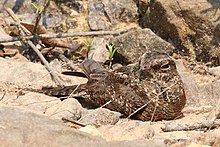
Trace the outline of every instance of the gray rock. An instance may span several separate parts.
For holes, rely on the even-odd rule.
[[[81,1],[75,0],[73,1],[60,0],[56,1],[51,1],[49,6],[47,8],[47,13],[42,14],[42,18],[38,24],[42,25],[48,29],[46,30],[54,31],[58,33],[59,32],[75,31],[76,28],[80,30],[81,31],[85,29],[86,26],[86,30],[90,28],[88,26],[86,23],[86,19],[84,24],[82,26],[82,22],[80,22],[84,17],[86,12],[84,7],[83,6],[87,5],[87,1]],[[34,23],[36,18],[32,17],[36,14],[36,10],[32,5],[33,1],[23,0],[8,0],[6,1],[0,1],[0,6],[1,10],[3,10],[3,7],[11,8],[20,19],[24,22]],[[9,18],[6,11],[2,11],[0,11],[0,16],[3,12],[5,17],[2,18],[9,20],[7,21],[12,22],[11,19],[7,19]],[[39,6],[43,6],[44,1],[36,1]]]
[[[101,126],[103,125],[112,124],[112,125],[118,122],[121,115],[121,114],[117,112],[111,111],[109,109],[101,108],[97,108],[99,109],[89,110],[85,110],[82,112],[82,116],[79,121],[84,124],[89,125]]]
[[[210,77],[202,75],[203,76],[196,75],[190,72],[181,72],[180,75],[183,81],[184,85],[185,92],[187,99],[187,106],[201,106],[208,105],[215,106],[217,101],[220,99],[219,91],[218,88],[220,85],[220,80],[219,80],[212,82],[213,77]],[[204,80],[204,82],[197,82],[200,80]]]
[[[54,83],[51,78],[50,75],[44,66],[40,64],[28,62],[20,62],[10,59],[8,59],[0,58],[0,69],[4,69],[0,73],[0,81],[2,88],[0,88],[0,92],[1,91],[7,88],[7,91],[13,91],[14,88],[20,88],[22,89],[29,88],[38,89],[42,87],[43,86],[54,86],[53,83]],[[85,78],[77,77],[62,75],[60,70],[61,66],[52,66],[57,75],[60,75],[61,79],[63,79],[63,83],[66,85],[72,85],[72,83],[77,84],[85,83],[88,80]]]
[[[8,103],[8,105],[13,105],[20,106],[33,111],[43,114],[47,111],[48,108],[52,107],[61,103],[61,101],[55,97],[53,97],[38,93],[29,92],[24,95],[20,96],[12,101],[11,103]]]
[[[98,1],[88,0],[89,6],[89,18],[88,16],[89,21],[89,25],[91,30],[104,30],[109,28],[111,24],[107,19],[105,15],[104,8],[104,7],[103,3],[99,0]]]
[[[220,99],[220,95],[218,91],[218,87],[220,86],[220,80],[217,78],[211,75],[207,74],[196,74],[192,71],[190,71],[185,67],[183,63],[185,61],[181,60],[176,60],[176,63],[177,69],[183,81],[185,93],[187,98],[187,106],[203,106],[207,105],[214,106],[216,105],[218,100]],[[213,68],[209,69],[209,72],[211,72],[217,76],[218,77],[219,66],[215,68]]]
[[[90,144],[95,144],[95,142],[99,143],[103,142],[100,139],[92,137],[88,135],[75,130],[73,130],[63,125],[61,121],[51,120],[44,116],[38,115],[21,109],[6,107],[0,107],[0,118],[1,116],[0,125],[0,136],[1,134],[0,143],[1,146],[14,146],[16,143],[16,146],[69,146],[74,145],[76,146]],[[84,141],[84,139],[88,140],[85,142]]]
[[[129,147],[136,146],[141,147],[148,146],[148,144],[152,145],[156,145],[157,143],[149,141],[146,142],[142,140],[135,141],[117,142],[108,142],[98,137],[95,137],[90,135],[68,127],[58,120],[53,120],[49,119],[45,116],[26,111],[22,109],[1,106],[0,109],[0,146],[18,146],[16,147],[30,146],[34,147],[41,146],[52,146],[56,147],[65,146],[79,146],[84,147],[91,146],[125,146],[131,146]]]
[[[98,131],[96,127],[91,125],[87,125],[87,126],[79,128],[80,131],[90,134],[94,136],[98,136],[101,137],[101,133]]]
[[[28,12],[33,14],[36,10],[36,8],[35,10],[33,6],[32,8],[32,1],[22,0],[15,0],[17,1],[13,0],[9,0],[5,1],[0,1],[0,8],[2,4],[3,5],[8,8],[10,8],[15,12],[13,13],[17,13],[20,14],[18,13]]]
[[[92,59],[98,62],[104,63],[107,60],[109,60],[109,53],[107,49],[106,50],[106,45],[109,44],[109,39],[106,38],[108,37],[104,38],[103,38],[98,37],[94,38],[93,48],[95,48],[91,50],[88,55],[88,58]]]
[[[194,142],[198,141],[196,142],[200,144],[198,145],[197,145],[194,143],[195,144],[190,146],[206,146],[219,147],[220,145],[220,134],[218,129],[216,130],[212,130],[214,131],[204,133],[202,136],[197,136],[195,137],[196,139],[195,138],[196,141]],[[191,144],[193,144],[192,142]]]
[[[0,82],[12,82],[18,84],[28,84],[26,83],[34,84],[31,82],[35,82],[35,84],[39,82],[42,84],[46,85],[51,82],[50,77],[50,76],[44,66],[42,66],[42,65],[29,62],[19,62],[11,60],[0,58],[0,69],[4,69],[3,72],[0,73],[0,78],[1,76]]]
[[[216,66],[218,67],[213,67],[208,69],[209,72],[214,75],[218,78],[220,77],[220,66]]]
[[[56,118],[61,119],[62,117],[69,118],[74,118],[76,120],[80,118],[81,117],[81,113],[82,107],[81,105],[76,99],[72,98],[68,98],[61,102],[56,105],[54,105],[46,110],[45,114],[51,117],[52,118]]]
[[[133,63],[137,61],[141,55],[142,55],[146,52],[158,50],[156,51],[162,51],[167,53],[170,54],[173,52],[174,48],[171,44],[163,40],[163,39],[159,37],[155,34],[149,29],[135,29],[137,30],[132,30],[126,33],[116,37],[111,41],[114,46],[117,47],[118,51],[117,49],[118,53],[122,56],[123,61],[129,63]]]
[[[137,15],[138,17],[137,11],[137,7],[135,3],[131,0],[89,0],[88,2],[89,6],[88,11],[89,9],[89,25],[91,30],[104,30],[109,29],[112,25],[116,25],[117,23],[124,22],[129,24],[129,23],[133,22],[137,22]]]

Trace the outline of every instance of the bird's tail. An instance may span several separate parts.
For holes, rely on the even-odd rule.
[[[82,85],[77,85],[65,86],[64,88],[58,87],[43,87],[41,90],[41,92],[47,95],[60,97],[65,96],[70,96],[68,95],[79,93],[85,90],[86,89],[86,85],[84,84],[80,84]]]
[[[80,85],[76,85],[61,87],[44,87],[41,89],[22,89],[25,90],[35,92],[43,93],[47,95],[53,96],[60,97],[68,96],[73,93],[79,93],[84,91],[87,89],[87,85],[86,84],[82,84]],[[81,65],[81,67],[85,75],[89,80],[93,79],[97,79],[102,78],[106,71],[102,65],[95,61],[91,59],[86,59]],[[78,73],[78,76],[84,77],[83,73],[73,72],[65,72],[62,74],[71,75],[77,75]]]
[[[34,92],[43,93],[50,96],[63,97],[68,96],[72,94],[77,94],[81,92],[86,90],[86,84],[83,84],[79,85],[65,86],[64,88],[58,87],[44,87],[41,89],[34,89],[28,88],[22,89],[22,90]]]

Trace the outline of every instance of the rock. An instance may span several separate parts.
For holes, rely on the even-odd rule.
[[[217,138],[214,144],[213,143],[213,147],[219,147],[220,145],[220,138]]]
[[[61,0],[57,0],[55,1],[51,1],[49,6],[47,8],[47,13],[43,14],[39,24],[44,26],[51,31],[57,32],[72,32],[77,30],[78,31],[88,31],[89,28],[87,22],[87,13],[85,10],[84,6],[87,6],[87,1],[76,0],[72,1]],[[7,8],[11,8],[19,18],[22,18],[22,21],[32,23],[36,20],[31,16],[36,13],[36,9],[32,6],[32,1],[22,0],[18,1],[12,0],[8,0],[6,1],[0,1],[0,8],[7,7]],[[44,2],[40,1],[36,1],[36,2],[39,6],[43,6]],[[2,10],[1,8],[0,14],[1,16],[1,13],[7,14],[7,12]],[[7,17],[3,17],[11,22],[13,22],[9,19],[7,19],[8,15],[4,15]],[[77,16],[73,14],[74,12],[78,15]]]
[[[216,76],[216,79],[219,79],[220,77],[220,66],[216,66],[218,67],[213,67],[208,69],[209,72],[215,76]]]
[[[74,84],[75,85],[86,83],[88,79],[86,78],[69,75],[62,74],[60,73],[65,72],[68,70],[61,68],[63,66],[61,62],[57,59],[54,59],[54,60],[50,62],[50,65],[52,69],[54,69],[55,72],[56,70],[56,74],[59,75],[59,76],[63,83],[65,83],[65,86],[69,86]],[[79,65],[71,63],[69,64],[71,68],[77,71],[82,72],[83,72],[81,68],[80,69]]]
[[[69,118],[73,118],[74,120],[78,120],[81,116],[81,112],[82,108],[81,104],[75,99],[73,98],[70,98],[66,99],[59,103],[55,105],[54,105],[46,110],[45,114],[51,117],[52,118],[56,118],[61,119],[62,117]]]
[[[8,105],[15,106],[20,106],[25,108],[26,109],[32,110],[39,113],[44,114],[47,110],[48,108],[52,107],[61,103],[61,101],[55,97],[51,97],[43,94],[38,93],[28,92],[27,94],[20,96],[9,103],[8,104]]]
[[[82,116],[79,121],[84,124],[87,125],[91,125],[100,126],[109,124],[113,124],[112,125],[118,122],[121,115],[121,114],[117,112],[111,111],[109,109],[101,108],[97,108],[99,109],[90,110],[86,110],[82,111]]]
[[[0,68],[5,72],[1,72],[0,74],[0,78],[1,76],[0,82],[10,82],[15,83],[19,85],[30,83],[31,84],[35,83],[36,85],[39,81],[42,84],[46,85],[51,84],[50,76],[44,66],[42,66],[42,65],[29,62],[19,62],[7,59],[0,58]]]
[[[129,25],[130,27],[132,23],[137,23],[137,15],[138,17],[137,11],[137,7],[135,3],[131,0],[106,0],[89,0],[88,3],[89,7],[88,8],[89,14],[88,18],[89,24],[91,30],[106,30],[111,28],[112,27],[117,27],[117,25],[120,25],[124,23],[127,25],[127,29]],[[133,25],[133,26],[137,26],[138,25]]]
[[[56,2],[59,4],[57,5],[59,5],[63,4],[72,9],[78,12],[82,12],[84,9],[82,3],[81,5],[81,0],[75,0],[71,1],[65,0],[60,0]]]
[[[34,14],[36,10],[33,8],[31,2],[32,4],[32,1],[20,0],[21,1],[8,0],[6,1],[0,1],[0,7],[3,7],[3,5],[8,8],[10,8],[15,12],[13,13],[17,13],[20,14],[18,13],[28,12],[33,14],[33,12]]]
[[[210,147],[212,146],[198,144],[193,142],[191,143],[189,143],[191,144],[185,147]]]
[[[2,87],[0,91],[18,91],[17,88],[23,89],[28,88],[31,86],[32,89],[39,89],[43,86],[53,86],[54,83],[51,78],[50,75],[44,66],[40,64],[28,62],[19,62],[16,60],[0,58],[0,69],[4,69],[0,73],[0,87]],[[60,75],[63,80],[63,83],[66,85],[79,84],[84,83],[88,80],[86,78],[76,77],[63,75],[59,72],[61,67],[62,66],[56,67],[52,66],[57,75]]]
[[[86,126],[79,129],[79,130],[86,133],[90,134],[94,136],[100,136],[101,138],[101,133],[99,132],[95,126],[88,125]]]
[[[209,74],[204,74],[206,75],[200,74],[196,74],[192,71],[187,69],[184,65],[183,62],[185,61],[181,60],[175,60],[178,72],[180,75],[183,81],[184,86],[184,90],[187,98],[187,105],[185,106],[201,106],[208,105],[215,106],[220,98],[219,92],[217,87],[220,86],[220,80],[218,80],[213,76]],[[210,68],[209,71],[210,72],[211,72],[216,75],[219,69],[218,67],[214,68]]]
[[[150,29],[135,29],[137,30],[132,30],[128,32],[116,37],[110,41],[118,50],[117,51],[123,61],[123,62],[132,63],[136,62],[139,58],[142,55],[146,52],[155,51],[162,51],[167,53],[170,54],[173,52],[174,48],[171,44],[165,41],[152,32]]]
[[[204,133],[202,136],[197,136],[196,139],[196,143],[204,145],[205,146],[204,147],[209,146],[215,147],[219,147],[220,143],[219,140],[220,142],[220,137],[219,132],[220,134],[219,130],[220,131],[219,129],[215,129],[217,130],[212,130],[214,131]],[[200,146],[201,147],[203,147],[204,146]]]
[[[108,125],[99,127],[98,129],[100,133],[101,133],[103,138],[109,141],[119,141],[128,140],[145,139],[151,139],[154,135],[154,130],[151,126],[149,122],[135,121],[130,121],[128,121],[124,120],[120,121],[116,124],[114,126],[112,125]]]
[[[209,75],[204,75],[194,74],[191,72],[180,72],[180,75],[183,81],[184,85],[185,92],[187,99],[187,106],[199,106],[208,105],[215,106],[217,101],[220,99],[218,88],[220,85],[220,80],[217,80],[213,81],[214,77],[213,77]]]
[[[96,37],[95,39],[94,37],[93,49],[89,52],[88,57],[89,58],[90,58],[96,61],[101,63],[105,63],[105,61],[109,60],[109,53],[106,47],[107,44],[109,44],[109,38],[108,40],[106,36],[105,38]]]
[[[63,122],[59,121],[51,120],[44,116],[38,115],[21,109],[6,107],[0,107],[0,118],[1,116],[0,125],[0,130],[1,137],[0,142],[1,146],[13,146],[14,143],[18,146],[37,146],[40,144],[43,146],[50,146],[48,145],[56,146],[69,145],[67,146],[74,145],[83,145],[83,144],[82,140],[88,138],[88,142],[94,144],[93,139],[94,139],[98,142],[102,142],[100,139],[96,138],[90,137],[87,135],[78,131],[70,129],[61,123]],[[55,140],[53,139],[56,138]]]
[[[118,142],[108,142],[104,140],[99,137],[95,137],[83,132],[70,128],[65,125],[59,120],[53,120],[41,115],[26,111],[22,109],[1,106],[0,109],[0,146],[14,146],[16,143],[16,146],[51,146],[55,147],[64,146],[70,147],[71,146],[79,146],[83,147],[92,146],[104,146],[109,147],[113,146],[132,147],[132,146],[143,147],[147,146],[150,142],[151,145],[157,145],[157,143],[151,141],[147,142],[143,140],[134,141]]]
[[[96,1],[90,0],[88,1],[89,5],[89,19],[88,17],[89,21],[89,25],[91,30],[104,30],[109,28],[110,27],[110,23],[108,19],[106,18],[104,8],[104,4],[100,0]]]
[[[217,11],[219,7],[220,1],[208,1],[204,0],[194,1],[187,0],[183,1],[179,1],[167,0],[168,1],[160,0],[156,0],[149,3],[148,1],[140,3],[139,10],[141,9],[140,14],[140,25],[145,28],[145,27],[150,28],[158,35],[164,39],[168,41],[173,43],[176,48],[176,52],[180,53],[184,55],[189,55],[194,58],[200,61],[208,62],[212,62],[213,65],[219,65],[219,37],[220,39],[218,25],[220,21],[219,17],[220,11]],[[213,11],[217,12],[213,16]],[[142,8],[145,7],[145,9]]]
[[[220,117],[220,105],[219,107],[220,101],[218,101],[216,107],[212,108],[211,113],[210,111],[208,116],[207,114],[205,121],[202,122],[202,124],[209,126],[210,126],[217,122]]]
[[[19,53],[14,56],[10,58],[13,60],[15,60],[21,62],[28,62],[28,59]]]

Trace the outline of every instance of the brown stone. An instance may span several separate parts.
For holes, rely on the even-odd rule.
[[[146,27],[150,28],[158,35],[164,39],[171,42],[176,47],[176,51],[185,55],[189,55],[195,58],[200,61],[209,62],[211,61],[213,65],[219,65],[218,55],[219,57],[219,46],[218,48],[219,40],[219,36],[217,36],[213,33],[215,28],[219,22],[219,17],[220,11],[218,11],[219,7],[219,1],[211,1],[201,0],[195,1],[187,0],[183,1],[163,0],[155,0],[154,2],[148,3],[143,3],[140,7],[145,4],[146,9],[144,12],[140,11],[142,18],[140,18],[140,24],[142,27]]]

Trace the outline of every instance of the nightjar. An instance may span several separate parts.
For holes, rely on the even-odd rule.
[[[84,91],[88,94],[91,101],[99,106],[105,106],[105,108],[122,113],[124,117],[132,117],[130,118],[146,121],[150,120],[153,121],[168,119],[173,119],[179,116],[186,103],[186,99],[184,91],[183,83],[177,71],[174,60],[168,55],[165,53],[155,51],[146,53],[140,58],[138,62],[131,65],[124,66],[112,71],[108,70],[104,68],[98,63],[91,59],[86,59],[82,64],[82,68],[84,72],[88,79],[87,83],[79,86],[75,92]],[[71,86],[63,88],[43,88],[44,93],[50,93],[50,95],[69,95],[73,91],[76,86]]]

